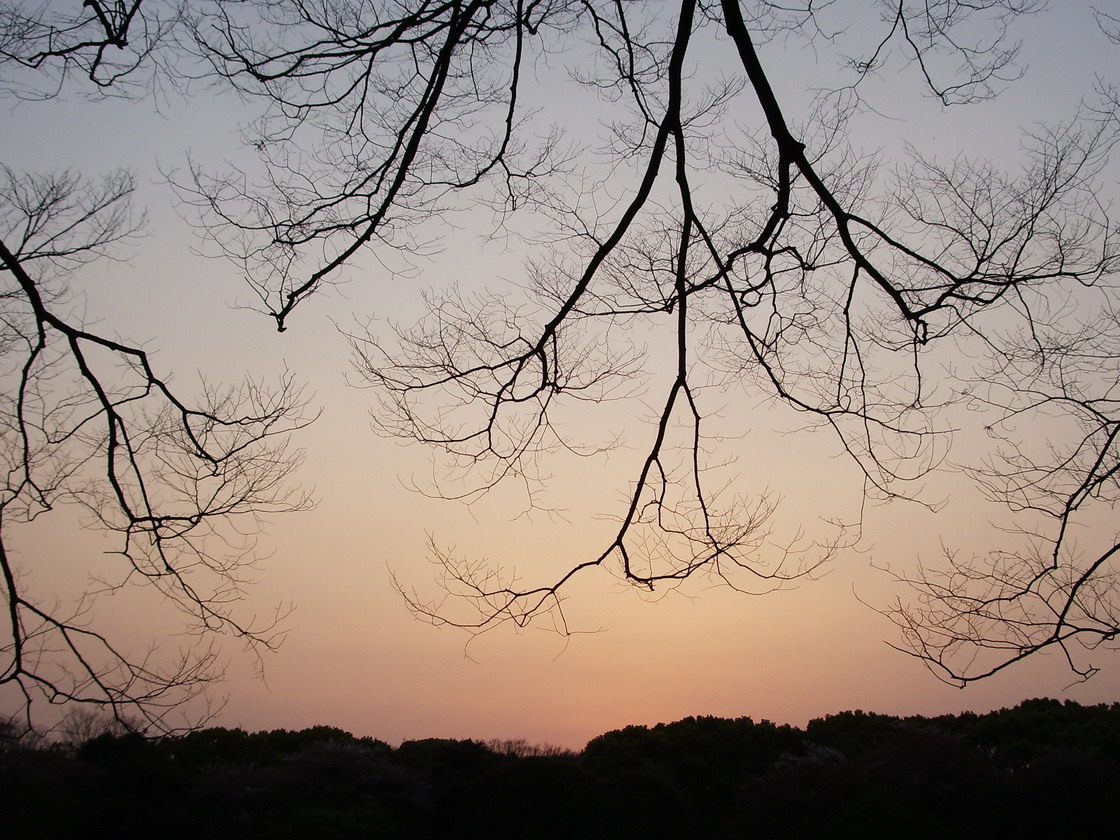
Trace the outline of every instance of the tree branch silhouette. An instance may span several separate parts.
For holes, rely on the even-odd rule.
[[[152,80],[159,63],[157,55],[182,21],[182,4],[174,0],[85,0],[61,9],[55,4],[32,2],[5,3],[0,10],[0,85],[24,98],[47,99],[58,95],[75,74],[90,82],[99,96],[117,96],[134,93]]]
[[[113,247],[136,235],[144,221],[128,207],[133,178],[122,172],[92,183],[70,173],[23,177],[4,168],[0,200],[0,243],[3,383],[0,412],[5,477],[0,492],[0,564],[6,608],[0,656],[0,685],[12,687],[23,699],[23,717],[29,728],[38,722],[37,703],[104,706],[121,723],[138,721],[147,729],[166,730],[175,726],[169,715],[222,674],[214,634],[234,635],[252,647],[269,648],[279,640],[276,619],[244,620],[234,614],[262,516],[305,508],[310,501],[286,484],[301,455],[287,446],[288,434],[309,422],[303,395],[289,375],[273,388],[251,380],[231,389],[204,385],[197,402],[186,402],[155,367],[147,351],[87,327],[74,315],[75,275],[85,263],[111,256]],[[73,605],[44,601],[27,578],[40,564],[58,562],[23,536],[29,524],[75,505],[86,512],[87,526],[114,534],[116,543],[83,596]],[[155,650],[137,653],[98,626],[97,598],[134,586],[152,587],[183,614],[188,632],[200,640],[174,657]]]
[[[1041,5],[1027,0],[879,4],[852,52],[841,53],[836,87],[819,95],[801,122],[790,119],[759,54],[759,44],[782,37],[834,48],[842,36],[826,5],[680,1],[673,12],[617,2],[475,2],[361,7],[267,4],[238,17],[222,3],[198,30],[200,51],[242,94],[263,99],[267,112],[253,134],[268,175],[258,189],[244,176],[209,176],[197,169],[180,189],[204,209],[208,233],[244,267],[264,309],[285,329],[296,307],[367,251],[405,253],[432,247],[419,232],[469,208],[487,207],[502,221],[521,211],[552,225],[529,268],[525,304],[493,294],[427,296],[428,312],[415,326],[351,334],[358,369],[378,396],[380,429],[433,447],[447,456],[448,480],[431,492],[473,502],[506,481],[521,482],[533,507],[543,459],[555,451],[594,455],[606,444],[584,444],[554,420],[559,413],[633,396],[643,375],[663,389],[612,540],[602,550],[539,587],[431,544],[442,587],[466,599],[468,614],[453,616],[451,602],[407,593],[412,608],[430,620],[481,629],[559,611],[566,584],[587,568],[605,566],[646,589],[703,573],[776,585],[813,572],[857,536],[860,524],[836,525],[828,539],[786,547],[767,559],[772,497],[745,500],[717,481],[713,442],[721,437],[714,397],[735,388],[768,399],[831,431],[874,499],[921,498],[920,479],[947,463],[951,429],[938,348],[967,340],[982,356],[959,367],[965,381],[981,381],[988,370],[1008,372],[1019,351],[1005,320],[1026,336],[1065,324],[1054,306],[1080,288],[1104,288],[1117,260],[1107,207],[1093,195],[1116,134],[1107,114],[1038,132],[1019,176],[963,156],[945,162],[915,154],[894,176],[846,144],[848,124],[863,108],[868,78],[887,72],[911,73],[928,94],[954,108],[993,96],[1020,75],[1013,26]],[[525,72],[572,43],[580,44],[571,78],[612,107],[606,179],[598,180],[555,130],[539,131],[534,109],[548,110]],[[919,630],[967,620],[926,600],[926,619],[902,620],[912,651],[941,667]],[[629,338],[636,333],[675,349],[674,374],[657,379],[655,362]],[[718,80],[697,74],[703,50],[729,48],[736,64]],[[1020,468],[1013,461],[968,474],[988,487]],[[733,109],[758,116],[755,129],[743,130],[726,116]],[[1086,582],[1102,580],[1103,560],[1087,566]],[[587,194],[623,194],[607,209]],[[917,578],[921,598],[931,598],[931,578]],[[993,398],[986,411],[1011,411]]]
[[[508,483],[521,484],[530,509],[544,507],[545,459],[556,453],[594,456],[617,442],[581,440],[565,419],[596,416],[608,402],[643,399],[653,416],[628,438],[642,447],[617,511],[618,529],[601,549],[539,584],[431,544],[442,588],[461,599],[405,597],[427,619],[479,630],[551,616],[566,632],[561,603],[572,579],[599,566],[648,591],[707,573],[740,589],[771,588],[811,574],[858,537],[861,523],[833,523],[826,538],[777,543],[770,528],[777,501],[762,488],[747,498],[728,482],[719,443],[735,425],[719,409],[730,393],[780,408],[831,434],[873,500],[912,499],[937,508],[921,485],[933,471],[959,468],[1023,521],[1004,549],[967,561],[950,551],[946,566],[903,575],[919,594],[890,613],[903,629],[900,645],[952,680],[984,676],[1047,646],[1064,648],[1077,675],[1090,674],[1076,652],[1114,639],[1113,542],[1087,548],[1073,536],[1115,504],[1110,372],[1116,356],[1114,223],[1100,194],[1116,136],[1116,96],[1105,87],[1074,123],[1037,129],[1018,173],[961,154],[944,159],[912,150],[896,171],[850,145],[851,124],[870,107],[874,78],[896,74],[951,113],[993,96],[1021,75],[1015,25],[1043,6],[1036,0],[884,0],[842,16],[833,3],[685,0],[664,7],[610,0],[430,0],[306,3],[299,0],[217,0],[192,6],[179,40],[204,67],[191,72],[226,83],[261,110],[245,139],[260,154],[259,169],[213,173],[194,162],[176,185],[211,241],[241,267],[261,308],[283,332],[310,297],[366,271],[369,259],[405,269],[432,252],[458,219],[487,217],[503,235],[523,235],[535,251],[517,290],[428,293],[426,315],[412,326],[354,328],[350,336],[359,373],[376,394],[379,429],[437,450],[447,470],[429,493],[471,502]],[[831,87],[797,101],[767,65],[766,45],[796,40],[837,62]],[[956,465],[949,456],[956,406],[976,408],[998,443],[988,463]],[[599,147],[563,129],[567,94],[603,109]],[[92,4],[82,25],[110,33]],[[1115,19],[1095,12],[1103,36],[1115,39]],[[1044,438],[1025,432],[1030,417],[1046,418]],[[141,363],[152,397],[171,399]],[[131,452],[109,424],[112,451]],[[131,485],[121,484],[115,504],[131,504]],[[170,404],[188,430],[195,417]],[[93,340],[78,331],[72,354]],[[554,58],[571,58],[562,79]]]

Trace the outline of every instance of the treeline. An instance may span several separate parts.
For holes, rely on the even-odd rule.
[[[646,838],[713,837],[914,838],[1076,836],[1114,823],[1115,795],[1120,786],[1120,704],[1089,706],[1053,700],[1033,700],[991,714],[901,718],[855,711],[811,721],[805,729],[748,719],[692,718],[652,727],[634,726],[597,736],[580,753],[513,742],[431,739],[405,742],[398,747],[329,727],[252,733],[213,727],[170,739],[105,733],[76,744],[30,744],[8,737],[0,748],[0,794],[7,837],[222,838]]]

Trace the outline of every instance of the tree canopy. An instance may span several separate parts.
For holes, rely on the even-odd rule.
[[[7,773],[0,800],[11,812],[10,824],[24,834],[67,835],[91,828],[140,837],[157,825],[166,837],[241,837],[246,832],[296,838],[318,830],[340,838],[390,837],[523,836],[528,827],[543,838],[615,838],[639,828],[647,837],[805,836],[843,838],[876,835],[987,837],[998,831],[1092,833],[1110,820],[1110,795],[1120,777],[1120,706],[1035,700],[987,714],[925,718],[846,712],[811,721],[804,729],[753,720],[704,717],[605,732],[577,751],[545,747],[512,751],[470,740],[432,739],[405,742],[396,747],[329,727],[255,732],[214,728],[154,740],[108,732],[70,746],[42,743],[35,749],[0,741],[0,767]]]

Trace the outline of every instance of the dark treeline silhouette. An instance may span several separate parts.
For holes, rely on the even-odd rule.
[[[328,726],[254,733],[217,727],[159,739],[110,730],[75,745],[4,738],[0,752],[0,801],[11,836],[352,838],[479,837],[493,838],[648,837],[904,837],[1085,836],[1108,819],[1120,777],[1120,704],[1090,706],[1039,699],[990,714],[900,718],[854,710],[812,721],[805,729],[748,719],[690,718],[656,727],[634,726],[597,736],[579,753],[517,741],[417,740],[396,747]]]

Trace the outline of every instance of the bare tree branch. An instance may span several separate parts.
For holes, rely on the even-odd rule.
[[[221,661],[211,634],[230,634],[255,647],[269,648],[279,640],[276,619],[245,621],[234,613],[263,516],[305,508],[310,500],[288,487],[287,479],[301,459],[287,444],[288,433],[309,423],[304,397],[289,375],[273,388],[251,380],[234,389],[203,385],[198,404],[186,403],[155,368],[146,350],[105,336],[75,321],[70,304],[77,269],[135,235],[142,222],[128,208],[133,179],[123,172],[91,184],[72,174],[21,177],[6,169],[0,195],[0,316],[2,320],[0,416],[4,477],[0,492],[0,569],[6,609],[0,657],[0,683],[22,696],[27,725],[37,723],[36,704],[91,704],[106,708],[121,722],[138,721],[146,729],[165,730],[175,725],[168,715],[219,677]],[[72,606],[47,602],[24,578],[38,566],[58,561],[29,546],[22,536],[27,524],[76,505],[85,510],[89,525],[116,535],[116,546],[84,597]],[[176,656],[155,650],[137,653],[98,628],[96,598],[136,585],[151,586],[181,611],[191,632],[203,638]]]
[[[158,54],[182,19],[182,8],[178,0],[86,0],[82,2],[58,3],[19,0],[0,4],[0,86],[22,98],[45,99],[59,95],[71,76],[78,75],[88,80],[99,95],[114,96],[136,91],[151,82],[160,62]]]
[[[326,286],[367,271],[368,261],[405,268],[437,248],[443,229],[481,213],[505,236],[523,230],[535,251],[518,290],[429,293],[425,318],[385,332],[369,323],[350,335],[359,372],[377,395],[379,429],[439,451],[446,470],[426,492],[472,503],[511,481],[522,487],[530,510],[545,508],[546,459],[555,452],[594,457],[619,443],[615,434],[588,442],[566,421],[617,401],[653,406],[650,421],[627,428],[627,442],[641,446],[608,543],[541,584],[431,545],[442,587],[468,609],[407,591],[413,609],[430,620],[478,629],[550,616],[567,633],[562,604],[569,580],[595,566],[648,590],[707,573],[742,589],[767,589],[809,574],[858,537],[861,523],[833,524],[826,538],[778,543],[771,526],[777,501],[761,486],[748,499],[730,487],[719,445],[737,420],[719,416],[732,394],[786,410],[833,435],[837,452],[850,458],[870,499],[913,499],[938,509],[921,484],[934,470],[959,469],[1022,519],[992,554],[900,575],[917,588],[917,602],[893,610],[905,647],[950,680],[983,677],[1048,646],[1064,649],[1077,675],[1092,673],[1077,653],[1115,638],[1114,536],[1084,535],[1113,511],[1115,473],[1116,237],[1102,186],[1116,138],[1116,96],[1104,85],[1076,122],[1035,129],[1018,172],[961,154],[936,157],[914,151],[894,170],[848,146],[849,123],[872,105],[873,78],[897,75],[953,111],[996,94],[1023,74],[1016,25],[1042,7],[1040,0],[882,0],[872,3],[682,0],[671,7],[606,0],[216,0],[193,7],[178,40],[218,79],[261,108],[245,139],[260,153],[260,169],[215,174],[193,163],[176,185],[211,241],[242,268],[260,307],[285,331],[298,307]],[[89,505],[112,528],[150,532],[156,496],[130,460],[146,451],[118,414],[151,398],[166,405],[145,419],[153,435],[209,462],[229,401],[248,400],[263,438],[275,407],[249,390],[188,411],[129,347],[107,342],[62,320],[28,278],[18,289],[35,329],[13,328],[3,339],[39,361],[71,359],[82,382],[92,347],[128,360],[141,384],[68,402],[74,443],[103,419],[109,502]],[[104,57],[121,25],[166,18],[148,1],[112,18],[105,4],[87,4],[85,16],[64,25],[43,12],[8,15],[12,62],[86,67],[94,78],[113,79]],[[836,73],[805,107],[780,93],[766,50],[794,39],[835,60]],[[16,264],[78,262],[112,244],[121,229],[107,189],[86,198],[83,247],[44,241],[40,256],[11,251]],[[954,464],[948,453],[962,403],[988,424],[996,447],[987,463]],[[549,109],[570,92],[603,109],[601,146],[570,138]],[[192,466],[160,455],[162,484],[199,502]],[[15,200],[26,236],[39,236],[34,184]],[[72,53],[43,48],[45,31],[82,46]],[[250,471],[249,495],[272,486],[271,471]],[[1112,13],[1094,11],[1101,32],[1116,40]],[[205,510],[237,510],[206,496]]]
[[[295,307],[363,254],[428,249],[425,225],[473,207],[532,213],[550,226],[528,271],[524,304],[494,294],[429,296],[425,319],[388,337],[369,329],[351,334],[358,368],[379,397],[381,430],[434,447],[446,455],[447,481],[427,491],[471,502],[514,480],[535,508],[551,451],[593,455],[614,442],[584,443],[563,430],[557,415],[636,396],[640,378],[662,388],[613,541],[541,587],[431,545],[444,588],[467,599],[468,617],[450,618],[448,603],[407,595],[414,609],[431,620],[484,629],[507,618],[521,624],[559,611],[564,585],[583,569],[610,564],[623,579],[647,588],[703,573],[780,583],[812,572],[856,535],[860,525],[836,526],[830,538],[768,560],[772,500],[764,493],[751,503],[710,480],[720,466],[716,401],[732,388],[775,401],[830,432],[859,469],[871,498],[922,498],[920,479],[946,462],[952,430],[937,348],[966,338],[983,353],[958,371],[968,382],[1007,367],[1018,351],[1007,339],[1062,325],[1052,303],[1082,288],[1103,288],[1117,265],[1112,223],[1096,189],[1116,136],[1107,112],[1037,133],[1018,176],[961,156],[945,162],[917,155],[891,179],[875,158],[856,155],[845,143],[846,126],[863,105],[869,76],[904,71],[945,105],[965,105],[994,95],[1021,74],[1013,26],[1042,6],[1033,0],[877,4],[850,34],[833,4],[681,0],[675,13],[617,2],[475,2],[391,4],[222,4],[199,28],[199,49],[240,92],[263,100],[267,111],[253,135],[268,174],[261,184],[195,171],[180,189],[204,210],[206,231],[243,266],[265,309],[283,330]],[[571,79],[611,105],[608,175],[598,181],[553,132],[538,133],[527,71],[573,43],[579,43]],[[759,46],[791,36],[838,52],[837,82],[800,121],[790,118],[766,71]],[[738,66],[714,80],[696,72],[703,51],[730,48]],[[665,377],[634,335],[675,350],[672,375]],[[984,484],[1015,473],[1010,463],[970,474]],[[754,129],[742,129],[726,118],[733,110],[761,117]]]

